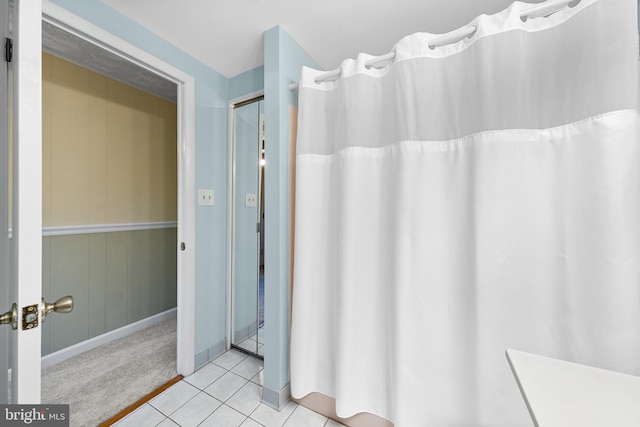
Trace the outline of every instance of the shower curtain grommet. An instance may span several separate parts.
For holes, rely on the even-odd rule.
[[[571,9],[576,7],[582,0],[557,0],[553,1],[548,1],[532,7],[520,15],[520,20],[523,22],[527,22],[528,20],[533,18],[548,17],[566,8]]]

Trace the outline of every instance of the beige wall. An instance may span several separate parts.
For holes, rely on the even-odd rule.
[[[177,217],[177,145],[176,104],[157,97],[43,52],[43,226],[57,226],[175,221]]]

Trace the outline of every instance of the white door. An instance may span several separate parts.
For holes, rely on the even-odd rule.
[[[16,303],[17,310],[16,329],[10,324],[11,314],[3,316],[1,325],[0,344],[0,404],[9,400],[13,403],[30,404],[40,403],[40,318],[39,311],[41,303],[41,222],[42,188],[41,175],[41,2],[0,0],[0,14],[3,57],[8,18],[12,16],[12,24],[9,30],[13,43],[13,58],[9,64],[2,57],[2,116],[0,144],[0,167],[2,171],[0,195],[0,253],[3,273],[0,277],[0,313],[10,312],[12,304]],[[7,392],[7,383],[11,383],[11,390]],[[11,374],[7,376],[7,367]],[[11,228],[11,239],[8,232]]]
[[[8,284],[10,279],[9,266],[9,240],[8,231],[9,227],[8,190],[9,186],[8,179],[9,172],[8,163],[8,67],[8,63],[4,60],[0,69],[0,97],[1,101],[0,107],[0,237],[0,313],[10,312],[11,306],[9,299],[9,289]],[[8,315],[3,315],[3,324],[0,328],[0,404],[9,403],[8,382],[9,353],[8,348],[10,324],[5,322],[10,322]],[[8,0],[0,0],[0,40],[5,41],[8,36]]]

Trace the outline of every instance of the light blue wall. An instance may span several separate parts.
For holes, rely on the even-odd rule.
[[[229,99],[232,100],[242,97],[248,94],[252,94],[264,90],[264,66],[258,67],[240,74],[233,77],[229,80]]]
[[[266,138],[265,160],[268,169],[265,178],[265,344],[264,362],[265,372],[263,399],[274,406],[272,396],[284,397],[289,380],[289,324],[290,212],[290,166],[289,106],[292,100],[292,95],[288,89],[288,83],[298,82],[303,65],[319,68],[315,62],[281,27],[277,26],[265,32],[264,39],[265,63],[264,67],[265,87],[265,108]]]
[[[196,207],[195,278],[195,299],[196,303],[195,322],[195,352],[197,360],[202,360],[203,355],[209,358],[215,355],[210,353],[216,351],[225,338],[226,304],[226,244],[227,182],[227,101],[229,97],[229,80],[223,76],[98,0],[52,0],[58,5],[181,70],[195,77],[196,107],[195,127],[196,163],[195,179],[196,187],[214,189],[216,205],[212,207]]]

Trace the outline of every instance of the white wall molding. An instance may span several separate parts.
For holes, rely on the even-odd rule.
[[[177,309],[174,308],[141,320],[90,339],[76,344],[45,356],[41,357],[41,370],[62,362],[70,358],[118,339],[132,334],[136,332],[147,328],[176,316]]]
[[[42,232],[42,236],[59,236],[66,235],[89,234],[113,232],[134,231],[160,229],[177,228],[177,222],[173,221],[174,222],[159,222],[137,223],[115,224],[101,224],[85,225],[61,226],[43,227]]]

